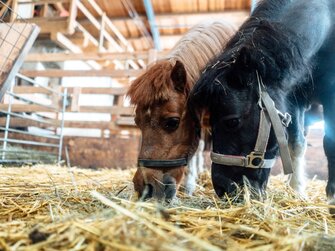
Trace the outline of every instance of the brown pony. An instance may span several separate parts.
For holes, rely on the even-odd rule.
[[[142,133],[142,140],[138,163],[139,167],[133,179],[135,191],[143,198],[154,197],[158,199],[170,199],[174,197],[184,177],[190,173],[186,167],[188,161],[197,149],[200,133],[186,108],[186,102],[190,91],[198,79],[203,69],[209,61],[221,52],[229,39],[235,33],[235,29],[230,23],[215,21],[211,21],[195,26],[176,44],[167,57],[158,61],[152,65],[139,77],[132,84],[127,94],[130,98],[132,104],[136,105],[135,121]]]

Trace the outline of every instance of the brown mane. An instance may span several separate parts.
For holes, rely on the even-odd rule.
[[[160,60],[150,67],[140,76],[133,82],[129,89],[127,94],[131,99],[132,103],[146,107],[150,107],[153,103],[166,101],[169,99],[168,90],[172,88],[171,79],[171,73],[173,66],[169,61],[165,60]]]
[[[150,67],[140,76],[133,82],[129,89],[127,94],[130,98],[132,104],[149,107],[155,103],[167,101],[169,98],[169,90],[173,88],[171,81],[171,74],[174,64],[178,61],[182,62],[187,72],[187,89],[190,90],[198,79],[204,67],[217,55],[222,51],[228,41],[235,31],[235,28],[227,22],[211,21],[210,22],[202,23],[192,28],[187,34],[182,37],[171,51],[167,57],[160,60]]]

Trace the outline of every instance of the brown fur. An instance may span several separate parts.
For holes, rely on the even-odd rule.
[[[174,88],[171,84],[171,72],[174,65],[177,60],[183,63],[187,73],[187,80],[188,89],[191,89],[199,77],[203,69],[208,62],[222,51],[226,43],[235,31],[235,28],[228,23],[227,22],[217,22],[210,23],[204,23],[194,27],[177,43],[167,57],[160,60],[150,67],[140,76],[133,82],[129,89],[127,94],[130,98],[132,104],[148,107],[156,103],[167,101],[169,99],[168,94],[168,90]]]
[[[131,99],[131,103],[139,106],[147,108],[153,106],[154,104],[161,103],[165,102],[169,100],[169,91],[174,88],[171,82],[171,74],[173,67],[170,61],[166,60],[161,60],[152,66],[144,73],[135,80],[130,87],[127,94]],[[191,87],[189,84],[187,90],[190,91]]]
[[[191,29],[176,45],[171,51],[167,57],[160,60],[150,67],[139,77],[135,80],[129,89],[128,94],[132,104],[136,105],[136,112],[135,121],[141,130],[142,134],[142,143],[139,157],[149,159],[159,159],[166,160],[192,156],[196,150],[198,142],[198,138],[195,132],[195,127],[194,122],[186,109],[186,102],[190,91],[199,77],[206,64],[222,51],[226,43],[236,30],[230,24],[219,22],[210,22],[208,23],[203,23]],[[143,168],[138,169],[133,179],[135,189],[141,196],[146,183],[152,185],[154,190],[153,196],[161,199],[164,195],[164,185],[162,181],[164,174],[169,174],[175,181],[177,190],[187,170],[184,166],[170,169],[157,167],[157,169]],[[164,129],[164,120],[172,117],[176,117],[180,119],[179,127],[174,131],[168,131]],[[183,80],[178,82],[179,75]],[[182,82],[186,79],[185,83]]]

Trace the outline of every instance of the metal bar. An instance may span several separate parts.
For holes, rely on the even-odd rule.
[[[10,143],[22,144],[31,145],[43,146],[52,147],[57,147],[58,149],[59,145],[57,144],[45,143],[33,141],[23,140],[9,139],[5,140],[4,138],[0,138],[0,141],[6,141]]]
[[[59,155],[55,153],[44,152],[40,151],[30,151],[26,150],[28,151],[18,150],[7,150],[4,152],[9,153],[24,154],[29,154],[44,155],[54,155],[55,157]],[[3,152],[3,150],[0,150],[0,152]]]
[[[2,127],[0,125],[0,130],[1,130],[5,131],[6,134],[6,131],[10,132],[22,134],[29,135],[33,136],[42,137],[53,139],[59,139],[60,137],[56,135],[52,135],[42,134],[34,133],[26,131],[18,130],[15,129]]]
[[[13,97],[11,96],[9,97],[8,112],[6,118],[5,132],[4,137],[5,141],[3,143],[3,150],[6,150],[7,146],[8,132],[10,121],[10,117],[12,102]],[[15,83],[12,83],[10,89],[10,91],[14,91],[13,90]],[[5,153],[2,154],[2,159],[5,159]],[[15,82],[15,79],[11,80]]]
[[[159,31],[156,26],[156,23],[154,11],[152,5],[151,0],[143,0],[143,1],[148,19],[150,26],[152,34],[155,47],[157,50],[161,50],[160,40],[160,36]]]
[[[18,57],[16,59],[11,67],[11,69],[5,80],[3,82],[0,92],[0,102],[8,88],[11,81],[15,76],[18,72],[23,63],[25,57],[28,53],[38,35],[40,29],[36,26],[34,26],[31,32],[29,37],[26,42],[23,46]]]
[[[41,123],[50,124],[54,126],[56,126],[54,125],[56,124],[51,122],[38,119],[37,119],[30,117],[25,116],[18,113],[12,112],[7,112],[3,110],[0,110],[0,112],[1,112],[8,115],[8,114],[12,116],[15,116],[21,118],[30,120],[35,121]]]
[[[121,2],[127,11],[129,15],[133,20],[135,25],[139,28],[140,32],[143,36],[143,37],[147,42],[150,47],[153,45],[152,37],[151,36],[144,23],[144,22],[139,16],[137,12],[132,3],[128,0],[121,0]],[[151,39],[147,38],[150,37]]]
[[[17,77],[26,81],[31,84],[36,85],[47,90],[60,96],[64,95],[63,94],[63,93],[56,91],[53,89],[42,85],[34,80],[19,73],[16,74]]]
[[[11,92],[7,92],[8,95],[10,95],[18,100],[25,102],[29,104],[33,104],[44,107],[52,109],[57,111],[58,110],[57,108],[50,105],[41,104],[41,103],[34,101],[31,100],[20,96],[15,94],[16,93]]]
[[[63,132],[65,116],[66,102],[67,92],[67,88],[65,88],[64,91],[63,102],[62,113],[62,117],[60,131],[59,149],[58,156],[58,164],[61,160],[62,151],[63,139]]]

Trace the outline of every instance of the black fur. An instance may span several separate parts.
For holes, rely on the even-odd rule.
[[[304,111],[314,102],[322,102],[325,111],[326,133],[324,143],[329,165],[329,180],[327,188],[327,194],[330,199],[334,199],[335,189],[335,38],[335,0],[269,0],[260,2],[258,6],[249,18],[230,41],[221,55],[209,64],[192,91],[189,100],[189,106],[195,115],[202,109],[208,109],[210,113],[213,141],[213,151],[218,153],[234,155],[247,155],[253,150],[257,136],[260,112],[257,105],[259,88],[256,74],[258,73],[279,110],[283,112],[289,111],[293,117],[293,121],[288,131],[290,145],[294,148],[304,143],[305,139],[303,133]],[[212,163],[212,177],[214,188],[219,196],[235,191],[235,184],[242,185],[244,175],[253,187],[260,192],[265,190],[270,170],[262,169],[248,169],[241,167],[222,166]],[[274,158],[278,153],[278,146],[273,132],[271,132],[266,154],[266,158]]]

